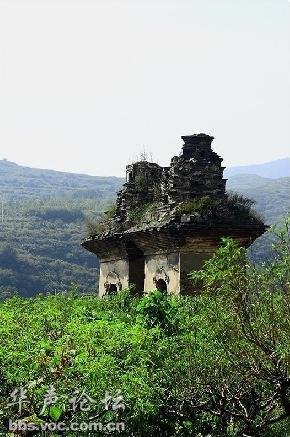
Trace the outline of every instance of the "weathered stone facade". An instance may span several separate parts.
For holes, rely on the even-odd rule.
[[[117,196],[115,215],[104,220],[105,230],[85,240],[82,245],[100,258],[99,295],[114,293],[133,284],[137,293],[147,292],[156,288],[169,293],[193,293],[194,289],[188,278],[188,272],[201,268],[203,262],[213,254],[220,242],[221,237],[229,236],[235,239],[240,245],[247,246],[265,231],[265,225],[253,215],[240,198],[231,198],[225,193],[226,180],[223,176],[222,158],[210,149],[213,137],[203,134],[182,137],[184,143],[182,153],[178,156],[173,157],[169,167],[162,167],[155,163],[142,160],[126,167],[126,182]]]

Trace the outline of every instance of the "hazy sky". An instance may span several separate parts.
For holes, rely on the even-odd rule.
[[[124,175],[124,166],[138,155],[143,148],[152,153],[154,160],[166,166],[172,156],[179,153],[182,143],[180,135],[204,132],[215,136],[214,150],[223,156],[226,165],[258,163],[289,156],[289,90],[288,1],[284,0],[37,0],[0,0],[0,156],[24,165],[100,175]]]

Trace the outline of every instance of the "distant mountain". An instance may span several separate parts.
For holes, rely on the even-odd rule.
[[[241,174],[229,178],[227,182],[227,190],[238,192],[243,195],[252,199],[256,202],[254,207],[264,218],[267,224],[271,225],[279,220],[287,214],[290,210],[290,177],[286,177],[277,179],[264,178],[260,176],[248,174]]]
[[[227,168],[224,173],[226,177],[231,177],[240,174],[254,174],[262,177],[269,178],[275,178],[290,177],[290,158],[283,158],[285,159],[280,159],[273,161],[261,164],[244,166],[236,166]]]
[[[123,178],[111,176],[107,177],[91,176],[83,174],[70,173],[51,170],[33,168],[22,166],[6,160],[0,160],[0,193],[6,198],[14,198],[20,196],[21,199],[28,198],[41,198],[49,196],[58,197],[70,197],[76,199],[80,198],[101,199],[106,199],[113,196],[123,182]]]

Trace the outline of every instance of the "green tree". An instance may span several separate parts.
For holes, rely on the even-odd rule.
[[[218,417],[224,430],[240,432],[244,435],[259,435],[268,431],[270,427],[283,422],[283,433],[290,416],[290,294],[289,281],[290,268],[289,257],[290,250],[289,237],[289,220],[287,220],[285,226],[279,233],[279,241],[276,245],[276,258],[264,268],[256,268],[247,261],[245,249],[239,247],[231,240],[225,239],[214,257],[205,263],[203,270],[190,274],[193,280],[203,284],[203,291],[199,299],[208,320],[206,337],[207,349],[203,359],[207,361],[206,379],[202,381],[202,392],[190,400],[202,411],[209,412]],[[202,369],[205,365],[202,361],[198,364]],[[202,398],[204,404],[198,404]]]

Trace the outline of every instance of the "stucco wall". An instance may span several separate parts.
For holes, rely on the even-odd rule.
[[[197,291],[188,277],[188,274],[193,270],[199,270],[202,266],[205,260],[212,256],[212,252],[197,252],[191,251],[189,252],[177,252],[147,255],[145,257],[145,272],[144,291],[147,293],[157,288],[155,283],[160,279],[165,280],[168,294],[191,294]],[[100,265],[99,294],[102,297],[106,292],[106,285],[111,284],[116,284],[117,291],[129,287],[129,261],[126,259],[118,259],[120,260],[103,261]],[[138,276],[143,277],[143,273],[138,271]],[[131,269],[135,267],[131,260]]]
[[[107,283],[116,284],[118,291],[127,287],[128,287],[129,269],[129,262],[125,259],[121,259],[123,260],[118,260],[102,262],[100,264],[99,289],[99,296],[103,296],[106,292],[105,284]]]
[[[144,288],[147,293],[156,288],[156,282],[158,279],[162,279],[166,282],[167,286],[167,292],[171,294],[179,294],[179,280],[180,276],[179,259],[179,254],[177,251],[176,253],[164,254],[147,255],[145,258],[145,281]]]

